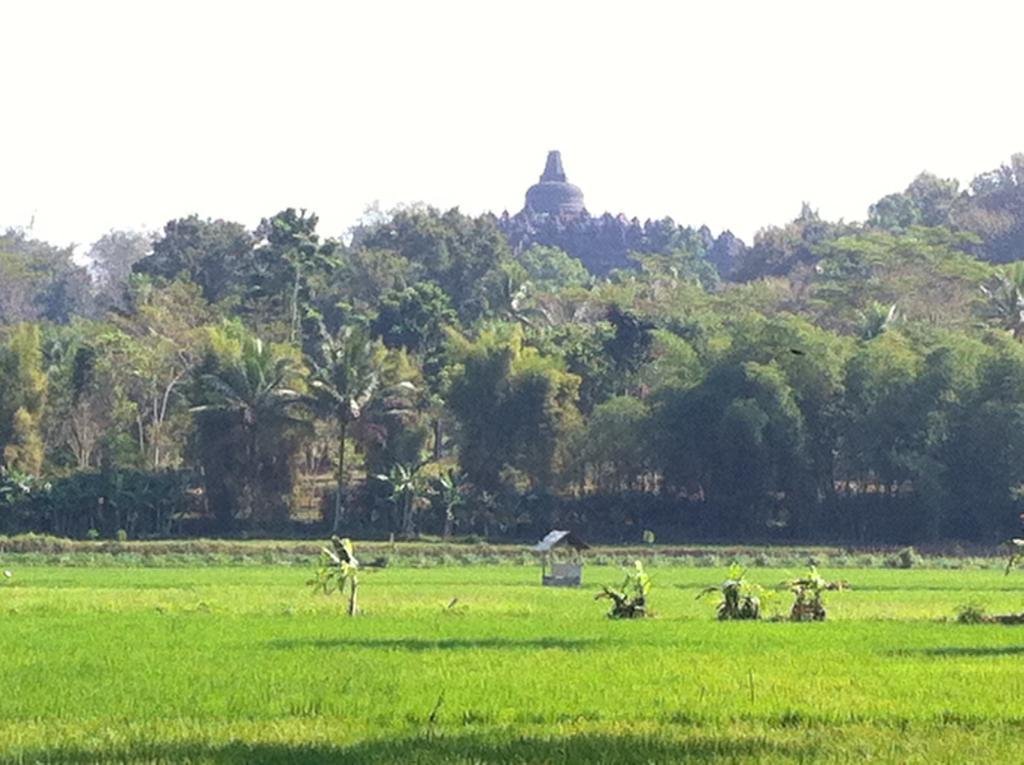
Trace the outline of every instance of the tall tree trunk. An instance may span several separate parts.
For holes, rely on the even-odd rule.
[[[342,419],[340,423],[340,432],[338,446],[338,454],[336,480],[335,510],[334,514],[333,531],[336,533],[340,528],[344,509],[343,496],[345,485],[345,452],[348,420]]]
[[[350,583],[350,593],[348,609],[348,616],[355,616],[358,612],[357,594],[358,588],[358,578],[353,573]]]
[[[402,504],[402,532],[404,537],[408,540],[412,539],[414,535],[413,510],[413,498],[411,493],[403,497]]]
[[[295,266],[295,277],[291,300],[290,331],[290,342],[294,343],[298,334],[299,316],[298,304],[299,300],[301,277],[301,264],[297,255]]]

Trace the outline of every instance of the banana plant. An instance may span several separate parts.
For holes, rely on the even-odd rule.
[[[707,587],[698,594],[697,599],[713,593],[720,594],[721,599],[717,607],[717,619],[722,620],[755,620],[761,618],[762,599],[766,594],[760,586],[745,580],[746,570],[734,563],[730,569],[727,579],[720,585]]]
[[[827,617],[823,602],[823,594],[827,591],[840,591],[850,588],[846,581],[829,581],[820,576],[815,566],[810,566],[807,573],[804,577],[786,581],[781,586],[790,590],[794,595],[794,602],[789,617],[793,621],[823,621]]]
[[[373,477],[388,487],[390,498],[399,512],[402,535],[407,539],[411,539],[415,533],[415,521],[414,516],[416,505],[422,491],[422,483],[419,472],[426,463],[412,464],[395,463],[387,474],[378,474]]]
[[[613,606],[607,617],[616,619],[629,618],[641,618],[651,615],[647,607],[651,585],[651,581],[640,560],[636,560],[632,570],[628,570],[623,583],[618,591],[606,586],[595,596],[595,600],[607,598],[613,601]]]
[[[445,517],[442,537],[447,540],[451,537],[456,518],[455,509],[465,504],[467,498],[464,492],[464,481],[453,468],[443,473],[433,481],[433,488],[436,498],[444,509]]]
[[[327,595],[336,590],[343,597],[347,586],[349,590],[348,615],[355,616],[358,612],[357,596],[359,583],[358,574],[360,566],[354,555],[352,543],[348,538],[342,538],[334,534],[331,538],[331,547],[323,547],[314,576],[307,584]]]
[[[13,505],[35,493],[50,491],[49,483],[42,481],[30,474],[4,467],[0,467],[0,507]]]
[[[1018,538],[1013,538],[1006,543],[1010,550],[1010,554],[1005,571],[1007,575],[1024,559],[1024,539]]]

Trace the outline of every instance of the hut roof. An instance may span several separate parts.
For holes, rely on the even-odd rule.
[[[573,533],[566,530],[553,530],[546,535],[543,539],[531,548],[535,552],[548,552],[555,547],[561,545],[566,545],[578,550],[589,549],[589,546]]]

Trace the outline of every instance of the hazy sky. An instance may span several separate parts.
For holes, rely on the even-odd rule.
[[[548,148],[561,149],[569,179],[582,187],[588,209],[728,228],[748,239],[760,226],[792,219],[805,199],[827,216],[860,219],[872,201],[907,184],[922,169],[964,181],[1024,150],[1020,4],[1009,2],[836,2],[492,2],[100,2],[0,1],[0,79],[4,106],[0,124],[0,226],[25,225],[35,216],[34,235],[62,244],[90,242],[111,228],[159,228],[167,219],[193,213],[252,224],[288,205],[317,211],[324,234],[342,234],[375,199],[383,206],[417,201],[474,212],[521,208],[526,187],[538,179]]]

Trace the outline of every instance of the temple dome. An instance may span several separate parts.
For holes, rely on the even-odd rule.
[[[569,217],[578,215],[584,211],[583,193],[578,187],[567,182],[559,151],[549,151],[547,158],[546,165],[538,183],[530,187],[526,194],[526,211],[541,213],[562,217]]]

